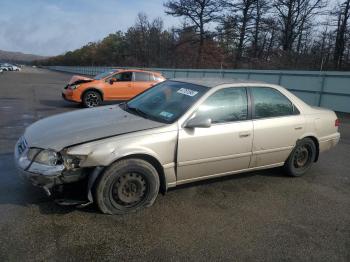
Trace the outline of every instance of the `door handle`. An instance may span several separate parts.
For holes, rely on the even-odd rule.
[[[300,130],[304,127],[300,126],[298,126],[293,129],[297,130]]]
[[[239,135],[239,137],[244,138],[244,137],[248,137],[252,134],[249,132],[240,132]]]

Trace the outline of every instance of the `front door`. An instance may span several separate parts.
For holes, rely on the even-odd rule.
[[[105,97],[108,99],[115,100],[126,100],[130,99],[131,96],[132,98],[132,72],[122,72],[114,75],[109,79],[112,79],[112,83],[106,83],[105,93]]]
[[[194,180],[212,176],[218,176],[231,173],[235,171],[245,169],[249,167],[251,157],[253,133],[253,125],[248,116],[248,112],[247,93],[245,88],[237,87],[232,87],[219,90],[210,96],[199,106],[194,115],[196,117],[209,117],[212,121],[211,127],[207,128],[181,128],[179,132],[177,167],[178,184]]]

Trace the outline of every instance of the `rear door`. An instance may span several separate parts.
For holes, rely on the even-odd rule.
[[[251,92],[253,112],[254,140],[253,141],[253,154],[250,168],[251,167],[259,167],[282,163],[287,159],[297,140],[303,133],[305,128],[305,120],[293,103],[289,99],[276,89],[268,87],[250,87]]]
[[[136,72],[138,71],[134,72],[133,85],[132,83],[133,88],[133,92],[134,96],[140,93],[153,86],[155,83],[154,77],[152,73],[146,72]]]
[[[248,113],[248,103],[246,89],[239,87],[233,87],[219,90],[210,96],[200,105],[196,111],[195,116],[209,117],[212,121],[211,127],[207,128],[188,128],[180,127],[179,133],[178,146],[177,170],[178,180],[180,184],[189,181],[217,175],[223,175],[235,171],[248,168],[250,164],[253,134],[253,126]]]

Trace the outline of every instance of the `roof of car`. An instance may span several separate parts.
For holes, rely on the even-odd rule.
[[[169,80],[175,81],[188,83],[192,84],[199,85],[211,88],[214,87],[225,84],[245,84],[250,83],[252,84],[259,83],[261,84],[265,82],[259,81],[250,80],[238,79],[232,79],[214,78],[175,78]]]
[[[129,69],[123,68],[125,69],[117,69],[121,72],[126,71],[138,72],[151,73],[159,75],[161,75],[161,73],[156,71],[145,70],[139,69],[135,69],[131,68]]]

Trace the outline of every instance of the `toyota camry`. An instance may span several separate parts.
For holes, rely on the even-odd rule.
[[[22,174],[35,185],[44,188],[49,195],[55,196],[71,184],[80,184],[78,191],[84,196],[84,204],[95,202],[102,212],[110,214],[122,214],[153,205],[159,192],[165,192],[169,188],[199,180],[276,167],[283,167],[287,175],[297,177],[304,175],[319,158],[319,154],[335,146],[341,137],[338,131],[339,121],[335,113],[330,110],[310,106],[281,86],[259,82],[223,79],[176,79],[162,82],[140,94],[129,101],[121,104],[81,110],[52,116],[38,121],[27,128],[15,147],[15,160]]]

